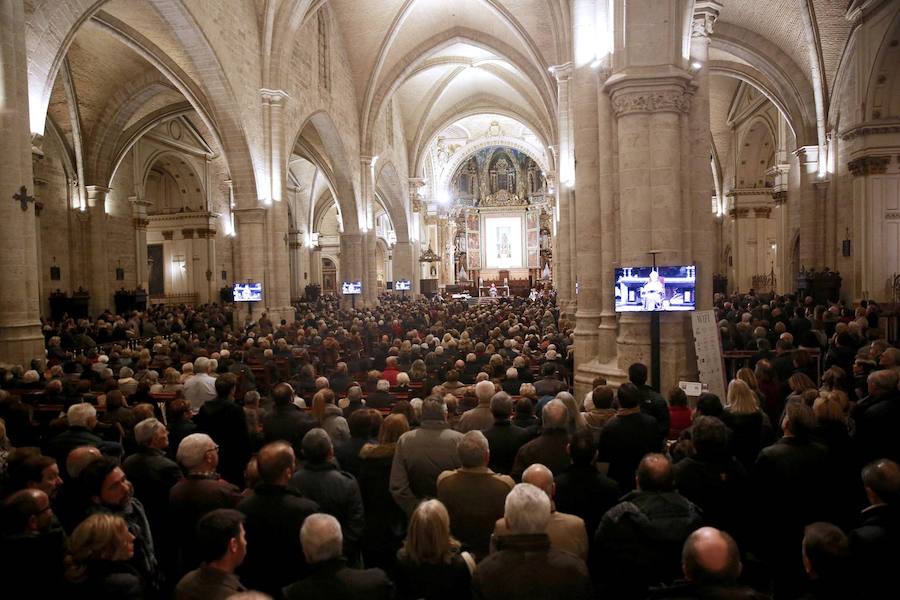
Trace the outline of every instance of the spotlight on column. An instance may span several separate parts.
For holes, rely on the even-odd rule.
[[[440,191],[437,196],[437,200],[440,205],[445,206],[450,203],[450,197],[448,192],[444,191]]]
[[[698,71],[703,67],[702,63],[695,61],[691,63],[691,67],[693,71]]]
[[[600,67],[602,63],[600,59],[599,58],[595,58],[590,64],[591,69],[596,69]]]

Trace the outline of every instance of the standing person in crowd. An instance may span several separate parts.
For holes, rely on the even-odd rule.
[[[257,458],[261,482],[254,488],[253,493],[238,504],[237,509],[246,515],[244,525],[248,546],[252,549],[238,571],[241,580],[248,588],[262,591],[277,599],[282,598],[281,589],[292,581],[297,573],[305,574],[307,570],[299,540],[299,531],[306,518],[318,511],[319,507],[315,502],[303,497],[289,487],[296,463],[292,447],[285,442],[275,442],[262,447]]]
[[[609,463],[608,475],[618,483],[623,490],[633,489],[637,467],[644,455],[651,452],[658,452],[662,446],[663,437],[655,419],[641,410],[641,392],[633,383],[626,383],[621,385],[617,393],[619,407],[616,416],[608,422],[601,431],[598,446],[598,461]]]
[[[397,442],[401,436],[409,430],[409,423],[403,414],[391,414],[385,418],[380,427],[377,443],[368,443],[360,450],[359,485],[366,517],[362,546],[364,564],[381,568],[389,573],[393,573],[394,558],[405,534],[407,517],[402,509],[394,501],[390,491],[390,475]]]
[[[490,446],[490,455],[488,467],[495,472],[507,475],[511,473],[516,454],[521,447],[531,439],[531,434],[525,429],[513,423],[511,419],[513,404],[511,397],[505,393],[498,393],[493,395],[490,402],[490,408],[495,424],[483,432]]]
[[[542,427],[540,436],[524,444],[517,452],[512,471],[513,478],[521,481],[522,474],[529,465],[537,463],[543,464],[553,472],[563,472],[572,462],[566,450],[569,439],[567,428],[569,411],[564,403],[560,400],[554,399],[544,406],[542,414]]]
[[[629,381],[636,386],[640,394],[640,409],[644,414],[648,414],[656,420],[657,427],[662,438],[666,438],[669,434],[670,420],[668,406],[664,398],[656,391],[646,384],[648,373],[647,366],[641,363],[634,363],[628,367]],[[654,383],[658,386],[659,382]]]
[[[211,376],[211,365],[210,361],[207,357],[201,356],[196,359],[193,366],[193,374],[184,384],[184,395],[186,400],[190,402],[193,413],[197,413],[206,402],[214,400],[218,396],[215,384],[217,379]]]
[[[446,406],[439,397],[430,397],[425,399],[422,406],[422,423],[420,428],[403,434],[398,441],[394,455],[390,478],[390,489],[395,501],[407,514],[411,515],[417,504],[423,500],[436,497],[437,493],[436,487],[437,479],[441,472],[458,468],[460,464],[456,447],[464,434],[449,428],[447,421]]]
[[[49,496],[39,489],[24,489],[10,495],[2,505],[2,518],[3,528],[0,532],[0,564],[5,574],[4,585],[9,585],[11,594],[21,591],[37,598],[59,597],[63,595],[64,556],[67,546],[66,536],[62,529],[54,523],[54,515]],[[15,584],[15,579],[25,584],[21,587]]]
[[[356,569],[348,567],[341,554],[343,546],[342,534],[340,525],[334,517],[327,514],[317,513],[308,517],[302,525],[299,536],[306,562],[309,566],[309,574],[283,589],[283,597],[287,600],[324,600],[364,598],[368,600],[391,600],[394,596],[394,585],[381,569]]]
[[[479,564],[473,575],[473,597],[487,600],[525,600],[556,597],[571,600],[586,600],[592,597],[590,577],[584,561],[564,551],[553,548],[546,532],[547,526],[551,518],[551,500],[544,491],[528,483],[522,483],[515,486],[506,499],[504,517],[508,527],[508,534],[497,539],[497,550]]]
[[[862,480],[869,505],[862,511],[856,528],[849,533],[849,545],[857,587],[855,591],[864,600],[877,598],[894,585],[893,570],[896,566],[896,557],[900,555],[900,466],[892,460],[878,459],[868,464],[862,471]]]
[[[208,434],[220,447],[219,469],[225,479],[238,485],[242,485],[244,469],[250,457],[250,442],[245,413],[234,401],[236,378],[230,374],[224,374],[215,380],[216,399],[205,401],[194,419],[199,431]]]
[[[688,406],[688,399],[686,393],[679,387],[673,387],[669,393],[669,404],[668,409],[670,422],[667,439],[672,440],[678,439],[681,433],[690,427],[692,418],[691,410]]]
[[[421,503],[410,518],[409,530],[404,545],[398,552],[398,565],[396,579],[399,600],[465,600],[471,597],[471,574],[475,567],[475,560],[468,552],[460,551],[460,543],[451,534],[449,513],[440,501],[432,499]]]
[[[747,468],[752,468],[757,456],[762,448],[771,444],[774,439],[771,426],[767,417],[760,407],[759,399],[747,383],[739,379],[733,379],[728,386],[726,404],[722,419],[732,432],[731,440],[732,454]]]
[[[308,413],[298,407],[294,402],[294,389],[287,383],[279,383],[272,388],[272,397],[274,408],[263,417],[263,437],[266,443],[282,440],[292,445],[297,456],[301,450],[301,442],[306,433],[317,426],[315,419]]]
[[[70,540],[70,557],[67,578],[72,585],[71,596],[78,600],[91,600],[98,598],[113,600],[143,600],[146,596],[144,591],[146,583],[142,578],[141,573],[133,567],[135,537],[125,520],[120,516],[109,514],[94,514],[83,521],[74,531]]]
[[[226,600],[235,594],[246,590],[234,572],[242,563],[247,554],[248,548],[243,524],[245,517],[241,512],[231,509],[215,509],[201,518],[196,527],[196,536],[201,566],[185,575],[175,589],[175,600]]]
[[[490,408],[491,399],[495,394],[495,387],[492,381],[480,381],[475,386],[475,394],[478,400],[477,406],[465,412],[459,422],[458,429],[462,434],[472,430],[477,430],[484,431],[490,428],[494,421]]]

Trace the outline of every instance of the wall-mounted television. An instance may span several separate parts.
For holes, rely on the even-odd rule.
[[[262,283],[235,283],[233,287],[233,300],[236,302],[251,302],[262,301]]]
[[[358,280],[354,281],[346,281],[342,282],[341,289],[341,293],[344,295],[360,295],[362,292],[362,285],[361,281]]]
[[[696,309],[695,289],[696,285],[696,265],[682,265],[681,266],[635,267],[620,267],[615,269],[615,311],[620,312],[650,312],[691,311]]]
[[[407,291],[411,290],[411,281],[406,279],[400,279],[394,282],[394,289],[398,291]]]

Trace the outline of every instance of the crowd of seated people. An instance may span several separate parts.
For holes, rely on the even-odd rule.
[[[265,316],[239,325],[228,307],[156,307],[144,313],[45,324],[48,364],[5,367],[0,374],[0,559],[3,596],[146,599],[305,598],[504,598],[773,598],[778,599],[887,598],[900,549],[899,355],[865,313],[846,323],[838,308],[831,333],[820,310],[783,298],[764,305],[754,298],[718,299],[724,342],[756,345],[753,364],[737,372],[723,399],[707,393],[694,400],[676,388],[665,398],[648,385],[647,366],[631,364],[618,387],[598,376],[586,396],[572,395],[572,329],[549,302],[513,299],[499,306],[384,298],[377,308],[345,309],[330,297],[296,307],[296,321],[274,324]],[[815,339],[826,368],[821,376],[808,360]],[[767,354],[764,342],[776,333],[776,351]]]

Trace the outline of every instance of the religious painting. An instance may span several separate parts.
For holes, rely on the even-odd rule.
[[[530,210],[526,215],[526,226],[529,230],[538,228],[538,213],[534,210]]]
[[[477,231],[469,231],[467,235],[467,259],[469,270],[477,270],[481,268],[480,236]]]
[[[523,216],[504,216],[502,217],[485,217],[485,237],[484,244],[485,264],[486,268],[506,269],[511,268],[522,268],[524,256],[523,247]]]
[[[61,278],[61,271],[60,267],[56,266],[50,266],[50,279],[53,281],[59,281]]]
[[[540,268],[540,256],[539,251],[535,248],[529,248],[528,253],[528,268]]]

